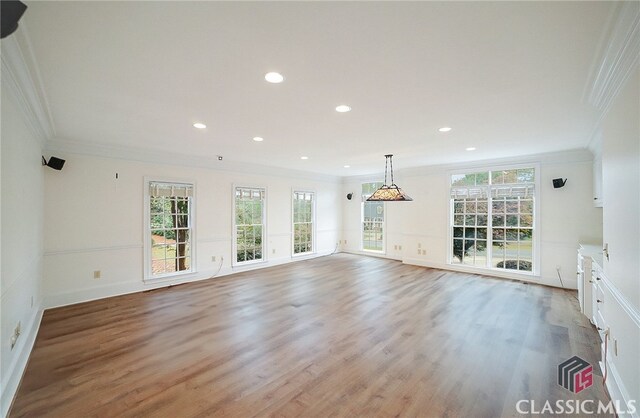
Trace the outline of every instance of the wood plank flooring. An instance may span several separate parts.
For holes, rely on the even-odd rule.
[[[515,405],[519,399],[533,399],[542,406],[545,400],[572,399],[609,401],[598,375],[593,386],[576,395],[556,385],[556,365],[576,354],[594,365],[594,373],[599,374],[597,334],[585,317],[579,314],[575,292],[493,278],[405,265],[395,261],[344,254],[335,255],[148,292],[111,298],[46,311],[29,363],[9,416],[14,417],[127,417],[376,416],[413,416],[480,417],[517,416]]]

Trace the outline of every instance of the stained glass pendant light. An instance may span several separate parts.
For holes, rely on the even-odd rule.
[[[404,193],[405,192],[394,183],[392,160],[392,154],[385,155],[385,178],[384,185],[377,190],[366,200],[369,201],[412,201],[413,199]],[[391,185],[387,185],[387,172],[389,167],[390,169],[390,173]]]

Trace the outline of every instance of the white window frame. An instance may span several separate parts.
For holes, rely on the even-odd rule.
[[[144,176],[144,200],[143,217],[144,221],[143,228],[144,243],[143,247],[144,257],[144,263],[143,282],[150,282],[161,281],[177,277],[192,276],[197,273],[196,246],[197,241],[196,236],[196,181],[189,180],[170,178],[150,177]],[[152,264],[152,237],[150,224],[151,220],[150,205],[150,184],[155,182],[185,185],[190,185],[194,191],[191,200],[189,216],[190,226],[189,234],[190,236],[190,269],[178,272],[171,273],[167,273],[160,275],[153,275]]]
[[[379,181],[368,181],[360,183],[360,193],[359,193],[361,201],[360,206],[361,211],[360,216],[360,250],[363,252],[371,253],[375,254],[386,255],[387,219],[387,203],[383,201],[383,214],[382,227],[383,231],[382,240],[382,250],[373,250],[364,248],[364,209],[365,201],[362,200],[362,185],[372,183],[382,183]]]
[[[540,182],[540,163],[523,163],[519,164],[492,166],[473,166],[449,171],[446,178],[447,184],[446,190],[448,202],[448,215],[447,264],[453,266],[457,269],[464,270],[482,272],[490,271],[499,275],[505,274],[510,275],[540,276],[540,228],[539,224],[540,210],[540,197],[541,193]],[[452,262],[454,256],[453,251],[453,225],[454,221],[453,217],[454,203],[451,197],[451,179],[453,175],[461,175],[479,172],[494,171],[500,171],[533,168],[534,170],[534,183],[535,191],[534,200],[533,227],[532,240],[533,238],[532,255],[533,268],[531,272],[512,269],[474,266],[455,263]],[[487,257],[489,258],[490,251],[489,247],[492,242],[492,230],[487,225]],[[492,205],[491,199],[488,199],[488,220],[492,215]]]
[[[267,237],[267,202],[268,197],[267,188],[264,186],[234,184],[232,188],[232,267],[248,266],[254,264],[266,263],[268,260]],[[252,260],[237,262],[237,237],[236,214],[236,190],[241,188],[250,189],[258,189],[264,192],[262,221],[262,259],[256,260]]]
[[[311,255],[317,253],[316,246],[317,227],[316,218],[316,202],[317,194],[314,190],[304,189],[292,189],[291,196],[291,253],[292,257],[298,257]],[[295,253],[295,215],[294,210],[295,194],[298,193],[307,193],[312,194],[312,211],[311,222],[312,238],[311,242],[312,250],[307,252]]]

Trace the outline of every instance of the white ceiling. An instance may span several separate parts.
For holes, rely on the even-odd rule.
[[[338,175],[355,175],[382,171],[385,153],[394,153],[394,168],[506,157],[587,147],[598,114],[585,100],[607,22],[616,4],[609,2],[233,2],[29,2],[24,19],[57,139],[113,148],[142,148],[154,152],[172,152],[195,157],[223,155],[227,161],[243,162]],[[280,71],[286,78],[283,84],[268,84],[263,77],[268,71]],[[340,104],[349,104],[354,110],[342,115],[333,109]],[[198,130],[191,126],[197,121],[206,123],[208,129]],[[445,135],[437,130],[448,125],[454,129]],[[255,135],[266,138],[261,144],[251,140]]]

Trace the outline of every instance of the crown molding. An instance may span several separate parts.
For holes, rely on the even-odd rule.
[[[640,54],[640,1],[622,1],[618,6],[611,24],[607,31],[609,34],[599,59],[599,64],[588,85],[589,94],[587,100],[597,111],[597,120],[588,145],[590,149],[596,149],[597,145],[593,144],[598,141],[599,137],[598,133],[602,120],[609,110],[614,100],[632,72],[639,60]]]
[[[34,82],[18,38],[21,34],[24,38],[28,48],[28,40],[21,23],[20,28],[12,35],[2,40],[0,44],[1,52],[1,75],[10,93],[14,95],[31,129],[41,146],[45,145],[46,141],[54,136],[54,130],[47,107],[43,105],[37,84]]]
[[[592,152],[586,149],[576,149],[556,152],[492,159],[446,164],[412,167],[394,170],[396,178],[400,176],[404,178],[411,177],[416,177],[458,170],[465,170],[484,169],[491,166],[505,166],[527,164],[541,164],[542,166],[555,164],[578,163],[582,162],[587,163],[591,163],[594,159]],[[372,175],[372,174],[343,177],[343,184],[356,181],[360,182],[377,181],[381,181],[381,173]]]
[[[226,171],[242,174],[268,175],[273,176],[336,183],[340,183],[341,178],[337,176],[278,167],[247,163],[236,161],[230,161],[226,159],[219,161],[216,156],[206,157],[163,151],[125,146],[117,146],[87,141],[53,138],[46,143],[45,151],[58,154],[71,154],[91,156],[103,158],[124,160],[143,163],[183,166],[193,168],[201,168]]]

